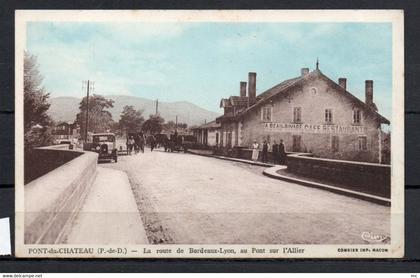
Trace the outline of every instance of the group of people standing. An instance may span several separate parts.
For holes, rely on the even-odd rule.
[[[127,140],[127,151],[130,156],[134,149],[134,153],[138,153],[141,151],[143,154],[146,143],[146,138],[144,134],[140,133],[139,133],[135,135],[130,135]],[[155,144],[156,140],[153,140],[154,137],[152,134],[153,139],[149,139],[151,147],[151,152],[155,146]]]
[[[258,140],[254,140],[254,142],[252,146],[252,160],[257,161],[258,161],[260,151],[261,149],[261,161],[264,162],[268,162],[268,152],[270,148],[271,147],[271,149],[273,157],[273,162],[276,164],[285,164],[286,155],[285,148],[284,144],[282,139],[280,139],[280,143],[278,145],[275,139],[274,142],[272,146],[269,145],[271,144],[265,140],[264,141],[260,147],[260,144],[256,141]]]

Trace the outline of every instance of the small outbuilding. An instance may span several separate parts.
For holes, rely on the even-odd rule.
[[[196,137],[197,141],[197,143],[199,143],[206,146],[218,146],[219,144],[220,137],[219,130],[221,125],[220,123],[216,123],[216,121],[212,121],[197,127],[191,128],[195,137]]]

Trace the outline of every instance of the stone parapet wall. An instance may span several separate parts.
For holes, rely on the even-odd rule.
[[[68,229],[77,213],[83,204],[85,198],[89,191],[92,184],[96,177],[97,169],[97,154],[92,152],[78,152],[65,150],[44,148],[40,151],[44,155],[48,154],[50,162],[54,160],[53,156],[60,162],[63,157],[74,156],[71,160],[40,177],[25,185],[24,200],[24,210],[25,215],[24,222],[24,236],[25,244],[53,244],[65,242]],[[43,164],[42,159],[38,163]],[[74,157],[76,152],[78,157]]]
[[[34,180],[50,172],[60,166],[83,154],[83,152],[74,150],[69,150],[69,144],[63,144],[61,145],[56,145],[45,147],[37,148],[32,151],[29,155],[25,156],[25,167],[24,172],[25,180],[25,184],[29,183]]]
[[[391,186],[391,169],[390,165],[340,160],[316,158],[298,154],[292,154],[287,157],[287,170],[293,173],[312,178],[320,179],[332,183],[337,186],[383,197],[390,198]]]

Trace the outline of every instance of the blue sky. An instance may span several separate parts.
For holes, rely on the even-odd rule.
[[[247,81],[248,72],[253,71],[257,72],[257,94],[284,80],[298,76],[301,68],[308,67],[313,70],[318,56],[321,71],[335,81],[340,77],[346,77],[348,90],[364,101],[364,80],[369,79],[374,80],[374,100],[378,106],[380,113],[391,120],[392,66],[392,26],[388,23],[83,23],[63,22],[59,23],[33,22],[28,24],[27,35],[27,50],[37,56],[46,89],[54,96],[73,96],[80,97],[86,93],[82,89],[82,80],[89,79],[95,81],[95,93],[106,95],[116,94],[137,96],[164,101],[188,101],[209,110],[220,112],[219,105],[220,98],[239,94],[239,81]]]

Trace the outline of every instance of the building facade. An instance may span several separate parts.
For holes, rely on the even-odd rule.
[[[319,71],[318,67],[311,73],[308,68],[302,69],[299,77],[283,81],[270,89],[256,96],[256,73],[249,73],[248,96],[244,91],[246,84],[240,82],[240,95],[221,100],[221,106],[224,110],[224,115],[216,119],[221,124],[220,133],[221,145],[228,148],[237,146],[244,147],[250,147],[255,140],[260,144],[265,140],[271,142],[283,140],[287,151],[311,153],[316,157],[371,162],[382,162],[383,144],[381,125],[391,123],[377,112],[377,108],[373,101],[373,80],[365,80],[365,102],[362,101],[346,90],[346,78],[340,78],[338,84]]]
[[[217,146],[219,145],[220,129],[220,123],[216,123],[216,121],[212,121],[212,122],[207,123],[197,127],[193,128],[192,129],[194,135],[197,140],[197,143],[199,143],[206,146]]]
[[[77,124],[73,123],[73,124],[65,122],[61,122],[54,127],[52,131],[52,135],[53,135],[55,141],[65,140],[76,139],[80,137],[80,128]]]

